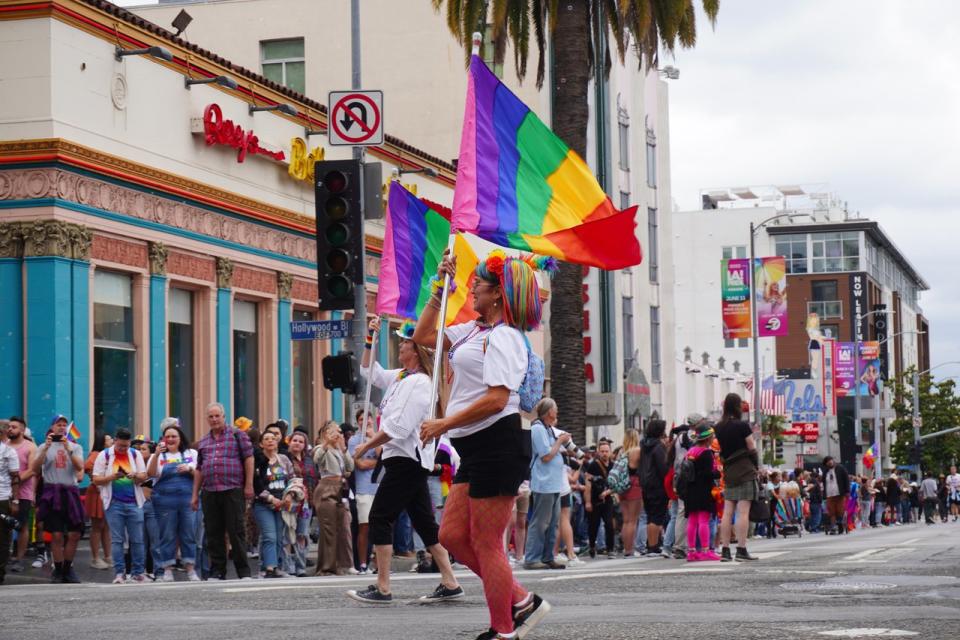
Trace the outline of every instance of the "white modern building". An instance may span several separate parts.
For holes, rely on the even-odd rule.
[[[761,338],[759,344],[762,387],[784,397],[788,421],[820,423],[818,442],[799,442],[783,449],[788,465],[805,456],[809,462],[828,454],[842,459],[852,469],[873,439],[875,418],[887,425],[892,416],[890,391],[882,393],[878,417],[869,399],[863,399],[860,432],[853,427],[853,398],[833,400],[829,362],[825,376],[807,331],[808,314],[817,313],[823,338],[837,341],[878,340],[884,378],[890,380],[912,366],[929,369],[929,327],[919,305],[919,295],[929,286],[878,224],[849,211],[846,204],[822,184],[712,189],[701,192],[702,209],[675,213],[673,231],[676,315],[674,358],[679,361],[675,391],[679,412],[718,412],[724,393],[734,390],[751,401],[750,381],[754,372],[752,339],[724,340],[721,313],[721,259],[749,257],[750,226],[769,222],[755,233],[755,255],[786,257],[788,335],[777,338]],[[890,442],[883,440],[885,467]]]

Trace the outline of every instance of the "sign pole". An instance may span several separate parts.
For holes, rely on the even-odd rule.
[[[363,187],[362,183],[363,177],[362,167],[364,158],[364,148],[360,146],[353,146],[353,157],[360,161],[361,167],[359,178],[361,182],[361,210],[353,214],[359,216],[360,233],[363,240],[360,247],[361,272],[363,279],[360,285],[354,289],[353,336],[353,348],[357,358],[363,353],[366,328],[366,299],[365,276],[366,272],[365,235],[364,215],[363,208],[366,204],[362,202]],[[360,89],[361,82],[360,0],[351,0],[350,8],[351,12],[351,63],[352,89]],[[366,394],[369,398],[371,384],[368,377]]]

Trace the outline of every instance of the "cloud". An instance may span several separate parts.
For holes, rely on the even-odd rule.
[[[931,324],[931,350],[934,363],[960,359],[960,291],[955,258],[960,228],[956,183],[960,170],[960,55],[960,2],[931,0],[921,6],[894,0],[807,0],[801,3],[731,0],[722,4],[715,31],[701,18],[696,49],[677,52],[673,64],[682,70],[680,80],[671,84],[671,143],[673,196],[683,210],[698,207],[701,187],[824,182],[862,216],[877,220],[932,287],[920,302]]]

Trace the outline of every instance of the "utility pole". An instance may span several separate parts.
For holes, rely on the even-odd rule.
[[[754,384],[753,389],[753,408],[755,420],[760,430],[760,436],[758,440],[758,459],[761,466],[763,465],[763,448],[764,438],[761,406],[761,391],[762,379],[760,367],[758,319],[755,267],[756,258],[755,251],[755,234],[757,229],[751,220],[750,225],[750,266],[749,270],[750,282],[749,290],[751,298],[750,302],[753,345]]]
[[[917,449],[917,455],[920,456],[921,446],[920,432],[921,420],[919,402],[919,386],[920,380],[919,371],[915,369],[912,378],[913,385],[912,396],[912,404],[914,445]],[[922,480],[922,462],[919,457],[915,466],[915,471],[918,481]]]
[[[358,366],[364,351],[366,330],[366,294],[365,271],[366,258],[365,251],[365,217],[364,213],[366,204],[363,200],[363,163],[365,151],[363,146],[353,146],[353,158],[360,161],[361,169],[357,177],[360,181],[361,209],[351,214],[358,216],[362,240],[360,246],[361,271],[364,275],[363,282],[358,286],[354,288],[354,309],[352,325],[352,338],[353,350]],[[350,0],[351,42],[351,88],[355,90],[361,89],[361,47],[360,24],[360,0]],[[362,425],[357,425],[362,434],[364,430]],[[349,415],[353,411],[346,411],[349,420]]]

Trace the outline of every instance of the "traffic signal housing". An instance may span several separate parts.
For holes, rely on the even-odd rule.
[[[351,352],[345,352],[340,354],[326,356],[321,360],[323,384],[325,388],[331,390],[338,389],[348,394],[355,395],[360,386],[356,360]]]
[[[354,309],[354,288],[363,285],[364,267],[362,258],[364,246],[362,196],[363,183],[361,162],[355,159],[320,161],[315,163],[315,202],[319,308],[326,311]]]

